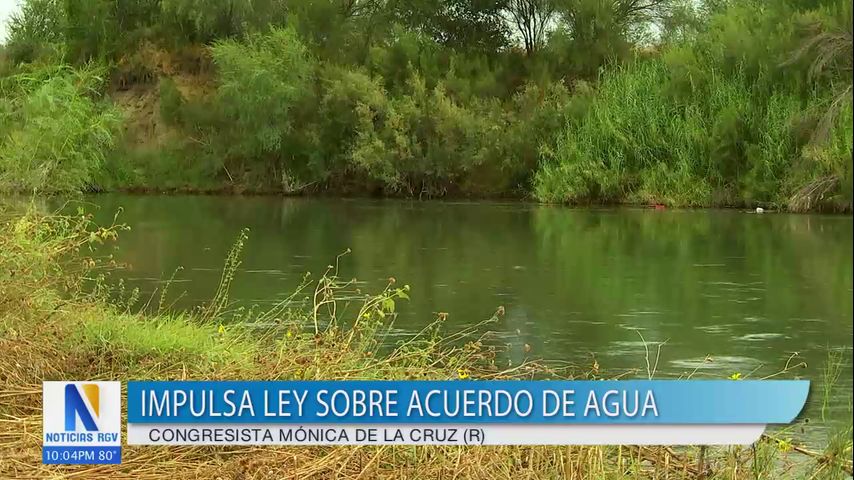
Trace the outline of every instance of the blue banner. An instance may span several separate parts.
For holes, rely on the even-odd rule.
[[[629,380],[625,381],[154,381],[132,381],[128,383],[128,424],[224,424],[228,423],[285,424],[330,423],[352,424],[461,423],[494,424],[532,423],[551,424],[786,424],[794,420],[804,406],[809,389],[809,381],[706,381]]]

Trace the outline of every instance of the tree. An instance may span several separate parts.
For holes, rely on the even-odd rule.
[[[20,12],[14,14],[9,18],[7,44],[10,58],[16,63],[32,61],[39,54],[41,49],[48,45],[62,43],[64,39],[63,33],[66,25],[66,18],[64,8],[61,0],[27,0],[22,3]]]
[[[611,0],[616,17],[620,19],[625,25],[640,23],[653,20],[662,14],[665,10],[672,3],[672,0]]]
[[[665,18],[679,0],[565,0],[558,5],[562,18],[573,28],[585,28],[589,29],[602,27],[592,27],[584,23],[594,22],[603,23],[603,21],[610,23],[612,27],[622,29],[624,34],[648,27],[650,23],[657,22]]]
[[[430,38],[438,44],[459,51],[475,51],[483,53],[495,53],[507,44],[506,26],[502,16],[504,0],[420,0],[418,1],[398,1],[391,5],[395,19],[407,27]]]
[[[530,57],[542,45],[549,28],[553,27],[556,11],[556,5],[550,0],[508,0],[505,8],[506,16],[522,39],[526,54]]]
[[[344,0],[340,2],[340,11],[344,19],[369,16],[382,9],[385,6],[383,0]]]
[[[65,15],[62,2],[58,0],[27,0],[22,3],[20,12],[12,14],[8,22],[8,43],[12,44],[18,41],[27,41],[38,40],[48,42],[56,42],[61,41],[63,31],[65,27]]]

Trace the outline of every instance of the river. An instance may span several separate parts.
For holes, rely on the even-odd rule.
[[[119,274],[148,296],[181,267],[169,289],[176,308],[189,308],[209,299],[217,287],[224,258],[243,227],[249,228],[249,237],[231,298],[244,304],[268,305],[288,295],[309,271],[318,274],[349,248],[353,252],[339,259],[341,277],[361,279],[365,291],[382,289],[390,276],[411,287],[411,301],[399,304],[394,333],[403,336],[419,331],[442,311],[449,315],[444,329],[451,332],[487,319],[502,305],[506,313],[491,328],[507,349],[500,361],[510,366],[532,358],[572,363],[589,370],[596,361],[602,371],[647,377],[645,340],[653,367],[662,341],[655,377],[726,378],[734,374],[757,379],[780,371],[787,364],[807,364],[780,377],[820,379],[829,351],[839,351],[846,362],[828,412],[836,424],[850,423],[852,368],[852,216],[759,214],[730,210],[576,209],[520,203],[456,202],[196,196],[141,196],[110,194],[86,197],[100,223],[109,222],[120,207],[119,221],[130,225],[111,253],[129,267]],[[820,388],[815,388],[806,417],[820,417]]]

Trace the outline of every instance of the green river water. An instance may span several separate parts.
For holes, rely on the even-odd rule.
[[[656,342],[663,342],[656,377],[726,378],[735,373],[757,379],[783,369],[790,357],[807,365],[780,377],[820,379],[829,350],[841,351],[845,362],[828,414],[836,425],[850,423],[852,327],[852,217],[827,215],[755,214],[731,210],[577,209],[517,203],[467,203],[253,197],[100,195],[87,198],[100,222],[109,222],[120,207],[120,221],[133,227],[122,235],[112,254],[129,267],[119,274],[147,296],[181,266],[169,294],[184,309],[208,300],[216,289],[224,259],[242,227],[250,230],[241,268],[230,297],[244,304],[268,305],[288,295],[308,271],[318,274],[348,247],[352,253],[340,259],[341,277],[360,279],[366,291],[382,289],[390,276],[412,287],[411,300],[400,305],[392,337],[412,335],[434,319],[438,311],[449,313],[445,329],[451,332],[490,318],[500,305],[507,313],[491,328],[507,349],[500,361],[509,365],[536,358],[576,364],[588,370],[595,360],[603,371],[643,378],[647,375],[643,337],[656,355]],[[820,388],[815,388],[806,417],[820,417]]]

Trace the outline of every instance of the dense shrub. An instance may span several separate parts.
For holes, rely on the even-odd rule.
[[[531,178],[536,169],[542,148],[551,144],[568,119],[571,111],[569,91],[560,83],[551,83],[544,86],[528,83],[513,97],[512,105],[507,115],[506,126],[496,135],[493,156],[494,162],[501,166],[501,184],[497,185],[499,191],[513,191],[518,194],[526,195],[530,188]]]
[[[31,62],[62,45],[66,28],[66,21],[64,9],[61,0],[30,0],[21,4],[21,11],[9,18],[7,26],[7,39],[1,39],[6,41],[6,51],[11,63]]]
[[[39,71],[5,79],[3,83],[4,99],[0,128],[3,138],[0,144],[0,184],[4,189],[35,191],[72,191],[92,187],[92,179],[103,163],[106,156],[115,143],[120,119],[114,110],[97,99],[96,88],[100,80],[93,71],[62,69]]]
[[[804,25],[833,24],[833,15],[849,15],[851,7],[800,12],[785,4],[770,8],[751,2],[736,2],[711,19],[708,29],[697,37],[669,47],[661,56],[608,71],[581,121],[569,121],[554,148],[546,151],[535,181],[535,195],[541,200],[555,202],[622,201],[667,203],[677,205],[768,204],[801,208],[804,203],[814,207],[819,197],[850,209],[850,173],[851,143],[843,135],[851,130],[842,119],[850,109],[850,68],[834,64],[844,61],[836,49],[821,58],[822,76],[816,75],[816,65],[792,52],[815,45],[815,37],[828,38],[827,28],[806,35]],[[832,124],[818,120],[832,107],[843,111]],[[849,87],[834,99],[827,96],[840,83]],[[816,135],[822,130],[833,130],[831,135]]]
[[[391,191],[403,191],[410,195],[438,195],[484,160],[486,123],[489,119],[477,114],[449,98],[441,84],[429,90],[420,77],[413,75],[405,94],[392,98],[385,112],[378,112],[364,104],[357,107],[358,119],[357,138],[353,148],[351,160],[356,167],[382,183]]]
[[[221,115],[217,146],[224,149],[228,157],[233,157],[249,163],[257,163],[272,159],[282,168],[288,168],[281,153],[283,139],[293,127],[290,111],[301,99],[309,88],[312,71],[312,62],[293,29],[274,29],[268,34],[253,34],[242,40],[223,40],[213,44],[212,54],[218,73],[217,108]]]
[[[178,89],[173,79],[166,77],[162,77],[159,83],[160,109],[160,115],[163,120],[170,123],[180,123],[184,101],[182,94]]]

